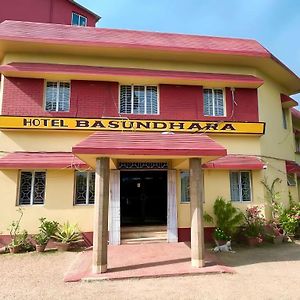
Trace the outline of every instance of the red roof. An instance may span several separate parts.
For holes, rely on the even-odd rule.
[[[283,94],[279,95],[281,96],[281,100],[282,106],[287,108],[289,107],[298,106],[298,102],[292,98],[287,95]]]
[[[265,164],[257,157],[253,156],[232,155],[229,155],[225,156],[209,162],[203,165],[203,168],[214,169],[222,169],[241,170],[259,170],[263,169]]]
[[[286,172],[289,173],[294,173],[298,175],[300,175],[300,165],[298,164],[294,161],[286,161]]]
[[[271,54],[261,44],[254,40],[246,39],[217,37],[194,35],[169,33],[151,32],[131,30],[85,27],[76,27],[67,25],[55,24],[40,24],[29,22],[13,21],[7,20],[0,24],[0,40],[7,40],[32,41],[50,43],[73,44],[91,46],[130,48],[137,48],[178,51],[188,51],[208,53],[214,53],[262,57],[271,57]]]
[[[35,169],[37,168],[45,169],[72,168],[86,168],[87,165],[71,153],[53,152],[15,152],[9,154],[2,158],[0,158],[0,169]]]
[[[300,111],[295,108],[292,108],[291,111],[293,117],[297,119],[300,119]]]
[[[78,154],[95,154],[107,156],[112,155],[140,155],[163,156],[184,156],[188,157],[217,156],[223,156],[227,154],[227,150],[223,147],[207,136],[202,134],[174,134],[152,133],[124,132],[98,132],[93,134],[72,148],[73,153]]]
[[[155,70],[131,68],[96,67],[92,66],[69,65],[55,64],[31,63],[12,63],[10,64],[0,66],[0,72],[16,72],[20,73],[33,72],[39,73],[42,72],[50,74],[52,73],[59,74],[80,74],[93,76],[100,75],[109,75],[150,77],[161,78],[180,79],[208,81],[215,81],[237,83],[245,83],[253,85],[254,87],[258,87],[262,85],[264,81],[254,76],[250,75],[223,74],[215,73],[192,72],[180,71],[175,71]]]

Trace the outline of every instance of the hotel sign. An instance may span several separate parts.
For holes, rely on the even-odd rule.
[[[121,118],[101,118],[97,119],[81,118],[70,118],[22,117],[0,116],[0,130],[13,129],[50,130],[70,130],[93,131],[105,130],[114,131],[141,131],[164,132],[173,131],[171,132],[207,133],[230,134],[253,134],[260,135],[264,134],[265,128],[265,123],[261,122],[240,122],[206,121],[182,121],[148,120],[132,120]]]

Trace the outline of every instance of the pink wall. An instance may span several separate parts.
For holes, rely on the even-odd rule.
[[[43,100],[44,92],[44,79],[5,78],[2,111],[2,115],[31,116],[39,116],[78,117],[88,117],[117,116],[118,96],[118,83],[106,82],[72,81],[71,85],[70,108],[70,112],[45,112]]]
[[[6,20],[12,20],[25,21],[47,23],[54,23],[70,25],[72,12],[75,12],[88,18],[88,26],[94,27],[96,23],[96,19],[95,16],[87,12],[76,5],[73,4],[67,0],[26,0],[26,5],[24,4],[25,0],[3,0],[0,6],[0,23]]]
[[[119,94],[118,83],[114,82],[84,81],[71,81],[70,112],[45,112],[43,103],[44,85],[44,79],[5,78],[2,112],[3,115],[30,116],[91,117],[89,118],[114,117],[118,116],[118,102]],[[234,110],[232,110],[232,98],[230,88],[226,89],[226,103],[227,117],[207,117],[203,116],[203,105],[202,86],[159,85],[160,115],[131,115],[121,114],[132,119],[143,119],[196,120],[222,120],[245,121],[255,122],[259,120],[258,115],[258,106],[257,93],[256,89],[236,89]]]

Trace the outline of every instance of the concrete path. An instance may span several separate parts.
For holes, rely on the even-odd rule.
[[[183,243],[152,243],[150,244],[137,244],[114,246],[109,246],[108,253],[108,272],[101,274],[92,274],[91,270],[92,254],[92,250],[79,253],[76,259],[64,277],[64,282],[72,282],[81,280],[96,281],[94,280],[116,279],[143,278],[201,274],[224,273],[234,273],[233,268],[224,266],[218,258],[211,252],[207,251],[205,256],[206,264],[205,268],[195,268],[191,267],[191,254],[190,245]]]

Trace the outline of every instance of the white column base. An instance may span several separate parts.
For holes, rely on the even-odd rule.
[[[107,270],[107,265],[94,265],[92,268],[92,272],[95,274],[101,273],[105,273]]]
[[[205,266],[205,261],[203,260],[192,259],[191,261],[192,267],[199,268],[201,268]]]

